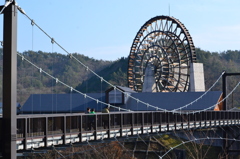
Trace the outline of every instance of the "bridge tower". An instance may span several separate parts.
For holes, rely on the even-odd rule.
[[[16,159],[16,126],[17,128],[16,121],[16,105],[17,93],[16,89],[17,77],[17,8],[14,1],[6,1],[5,6],[1,6],[1,11],[2,9],[4,14],[3,29],[3,85],[3,118],[1,132],[2,130],[2,138],[3,144],[1,144],[3,153],[2,151],[3,158]]]

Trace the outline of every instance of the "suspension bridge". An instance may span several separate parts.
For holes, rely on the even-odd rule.
[[[76,143],[89,143],[91,141],[103,141],[107,139],[115,139],[133,136],[156,134],[162,134],[174,132],[185,131],[220,128],[224,130],[222,136],[218,137],[219,138],[207,136],[203,139],[220,140],[224,140],[222,146],[226,152],[225,157],[227,158],[230,151],[228,141],[232,141],[237,142],[239,135],[234,132],[230,139],[226,132],[231,127],[238,128],[240,121],[240,111],[227,111],[226,99],[236,90],[240,83],[238,83],[227,95],[226,90],[226,78],[229,76],[236,76],[240,75],[239,73],[229,73],[223,72],[211,87],[197,98],[189,103],[170,110],[166,108],[146,102],[110,83],[88,67],[70,53],[28,16],[24,10],[14,1],[6,1],[5,5],[1,6],[1,11],[4,15],[3,60],[3,114],[0,120],[1,130],[0,139],[2,143],[1,151],[3,158],[16,158],[16,152],[23,152],[40,148],[47,148],[57,145],[64,145]],[[190,64],[196,62],[196,57],[193,43],[189,33],[181,22],[177,19],[166,16],[159,16],[150,20],[143,25],[137,34],[133,42],[130,53],[129,58],[128,79],[129,87],[132,91],[139,92],[185,92],[191,89],[197,89],[190,86]],[[145,111],[134,110],[127,107],[121,107],[93,97],[86,93],[80,92],[44,70],[19,53],[17,53],[16,43],[17,15],[18,11],[28,18],[33,26],[35,26],[39,29],[50,39],[52,44],[55,44],[65,51],[71,58],[75,60],[83,67],[104,82],[110,85],[113,90],[123,93],[125,97],[130,98],[137,103],[140,103],[146,107]],[[30,114],[17,114],[16,109],[16,59],[18,55],[23,61],[31,64],[38,72],[47,76],[52,79],[57,83],[63,85],[73,91],[88,99],[111,108],[113,112],[107,114],[99,113],[94,114],[76,113]],[[197,109],[191,110],[187,109],[205,97],[220,79],[222,79],[223,87],[221,98],[212,105],[207,105],[202,109]],[[143,79],[147,74],[144,70],[152,70],[151,77]],[[163,154],[156,154],[160,158],[164,158],[173,148]],[[107,118],[107,123],[105,128],[102,121]],[[195,141],[202,140],[202,138],[196,138],[189,141]],[[153,25],[161,31],[154,30]],[[214,111],[217,105],[219,111]],[[90,118],[92,122],[89,128],[89,122]],[[188,142],[182,142],[183,145]],[[148,30],[149,25],[151,29]]]

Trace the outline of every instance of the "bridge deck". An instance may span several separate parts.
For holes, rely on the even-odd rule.
[[[121,137],[142,134],[161,133],[184,130],[191,129],[211,128],[216,127],[230,125],[240,125],[240,112],[218,111],[211,111],[192,114],[175,114],[168,112],[163,112],[159,111],[149,112],[122,112],[106,114],[98,113],[93,116],[93,115],[77,113],[73,114],[46,114],[24,115],[17,115],[17,150],[27,150],[32,148],[49,147],[53,145],[62,145],[71,143],[84,142],[92,140],[101,140],[109,138]],[[108,119],[107,126],[104,128],[103,122],[104,117]]]

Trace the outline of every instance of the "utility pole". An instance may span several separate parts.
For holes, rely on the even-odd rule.
[[[17,8],[14,0],[9,0],[11,1],[6,0],[5,8],[3,6],[3,12],[4,16],[3,23],[3,85],[3,112],[2,129],[1,127],[2,135],[2,139],[3,143],[2,152],[3,158],[10,159],[16,159],[16,132],[17,128],[16,119],[16,105],[17,93],[16,89],[17,79]]]

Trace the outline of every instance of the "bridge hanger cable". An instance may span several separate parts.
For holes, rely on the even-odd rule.
[[[101,103],[108,106],[113,108],[122,110],[127,111],[131,111],[131,110],[118,107],[112,105],[98,100],[99,99],[96,99],[88,95],[77,90],[63,82],[57,78],[51,75],[45,71],[41,68],[36,65],[29,60],[24,57],[21,53],[17,53],[17,55],[21,57],[21,59],[26,61],[39,70],[41,70],[38,72],[43,73],[56,81],[56,83],[60,83],[65,86],[69,88],[70,88],[71,91],[74,91],[82,95],[86,98],[89,98],[99,103]]]

